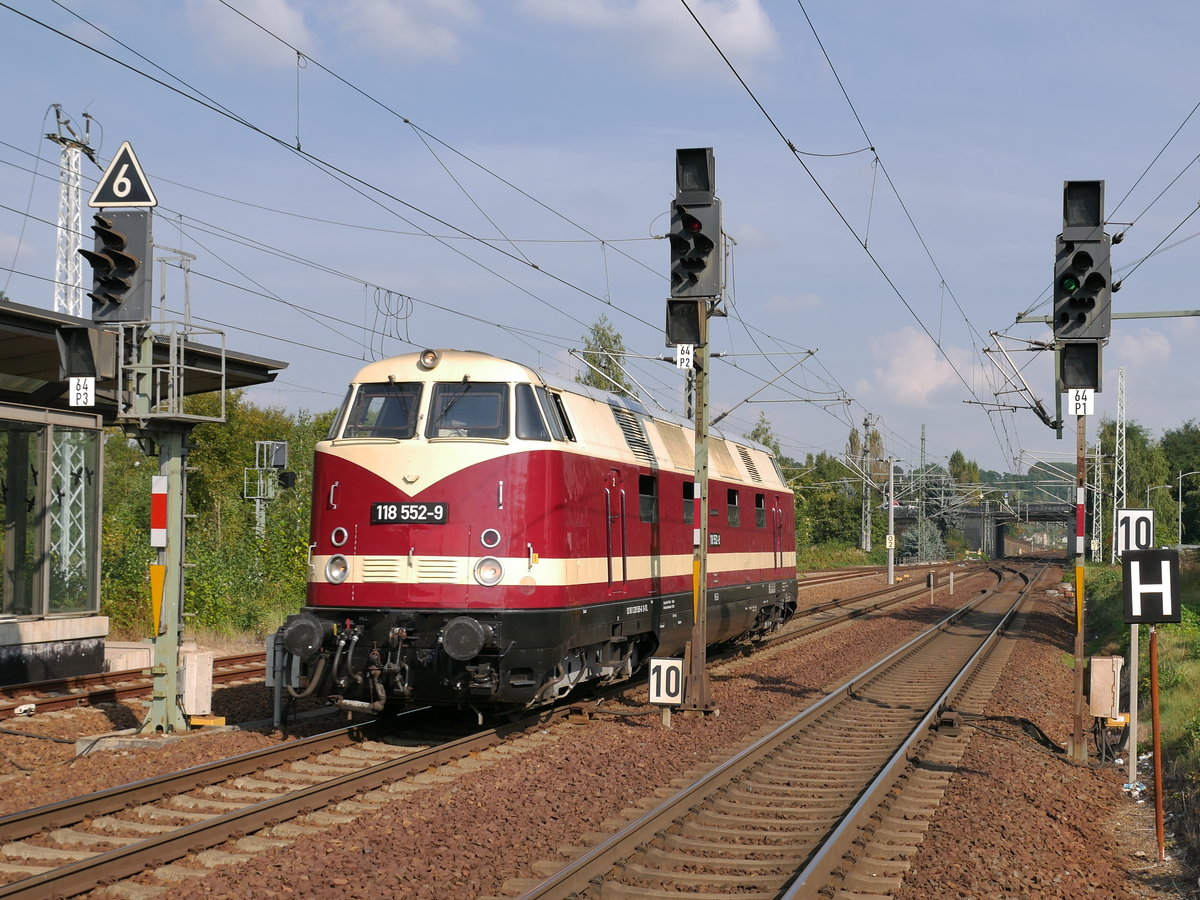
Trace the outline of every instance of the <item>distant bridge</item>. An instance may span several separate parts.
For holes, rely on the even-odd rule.
[[[1023,502],[1009,503],[993,501],[987,501],[982,504],[958,507],[956,512],[962,521],[961,529],[969,547],[978,551],[1003,545],[1006,526],[1019,522],[1061,523],[1070,527],[1075,521],[1076,505],[1065,501]],[[910,525],[918,519],[919,511],[917,506],[896,505],[893,509],[895,522]]]

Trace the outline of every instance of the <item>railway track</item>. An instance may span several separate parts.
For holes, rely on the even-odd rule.
[[[521,895],[523,900],[575,897],[614,900],[692,896],[769,900],[838,896],[853,876],[854,866],[847,858],[870,858],[873,872],[892,872],[876,845],[912,841],[912,836],[869,827],[872,822],[889,821],[884,806],[906,802],[903,779],[914,779],[914,770],[937,767],[932,756],[940,716],[996,647],[1033,581],[1012,571],[1004,583],[986,593],[730,758],[591,848],[577,848],[577,858]]]
[[[152,689],[152,680],[143,669],[133,669],[0,687],[0,720],[11,718],[34,711],[40,712],[110,703],[148,694]],[[265,677],[265,653],[261,651],[220,657],[214,661],[213,683],[224,683]]]
[[[393,736],[394,721],[365,723],[0,818],[0,880],[0,899],[69,897],[236,839],[234,848],[249,854],[287,843],[289,838],[354,818],[346,811],[394,801],[403,779],[483,751],[528,728],[566,717],[572,710],[566,709],[450,739],[416,731],[416,735]]]
[[[881,574],[884,570],[878,566],[863,566],[832,570],[823,570],[798,574],[798,586],[801,590],[806,587],[850,581],[860,578]],[[923,564],[921,565],[908,565],[896,568],[897,573],[902,575],[915,574],[923,574],[929,571],[940,571],[950,567],[944,564]]]
[[[0,898],[68,896],[172,861],[237,839],[227,862],[236,862],[239,851],[249,855],[284,842],[290,834],[305,833],[307,816],[319,825],[335,824],[374,804],[393,801],[405,778],[495,745],[532,724],[533,719],[447,741],[378,740],[377,726],[369,724],[287,744],[267,750],[28,811],[0,819],[0,876],[11,883],[0,886]],[[793,638],[925,593],[924,583],[895,586],[817,608],[812,620],[774,636],[778,639]],[[537,720],[544,723],[579,710],[578,703]]]
[[[116,702],[149,694],[153,682],[143,669],[138,668],[0,687],[0,721],[34,711],[42,712]],[[218,684],[265,677],[265,653],[259,651],[220,657],[214,662],[213,683]],[[800,578],[800,588],[853,580],[879,573],[879,567],[858,567],[854,569],[814,573]],[[817,612],[831,607],[833,603],[804,610],[800,613]],[[912,572],[938,568],[925,566],[905,570]],[[844,604],[854,597],[833,604]]]
[[[880,611],[890,606],[925,596],[929,589],[921,582],[909,582],[885,586],[875,590],[798,609],[791,621],[776,634],[771,636],[772,640],[790,639],[812,633],[857,617]],[[985,566],[975,566],[962,572],[963,580],[990,570],[999,578],[1001,569]]]

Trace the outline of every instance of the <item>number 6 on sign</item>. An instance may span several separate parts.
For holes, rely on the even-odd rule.
[[[682,659],[670,658],[652,658],[649,662],[649,703],[654,705],[671,706],[682,704],[684,676],[684,664]]]

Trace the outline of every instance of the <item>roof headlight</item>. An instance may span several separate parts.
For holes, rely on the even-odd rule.
[[[431,370],[439,364],[441,359],[441,355],[436,349],[424,349],[421,353],[418,359],[418,365],[425,370]]]

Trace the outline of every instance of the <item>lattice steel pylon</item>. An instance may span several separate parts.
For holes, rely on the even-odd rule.
[[[54,283],[54,311],[77,317],[83,317],[82,259],[78,252],[82,231],[81,181],[81,156],[85,153],[94,160],[93,150],[88,144],[90,132],[90,117],[85,114],[88,125],[81,139],[58,104],[54,104],[58,132],[45,136],[60,146],[59,196],[57,226],[56,268]]]
[[[54,104],[57,131],[45,136],[60,146],[59,196],[57,226],[56,268],[54,284],[54,311],[81,318],[83,314],[82,259],[78,252],[82,231],[81,158],[84,153],[94,160],[93,150],[88,144],[90,133],[90,118],[85,114],[87,125],[84,136],[80,137],[58,104]],[[56,445],[51,476],[55,487],[55,501],[50,508],[52,544],[60,574],[65,577],[85,568],[88,553],[86,453],[80,435],[65,435]]]
[[[1125,508],[1126,498],[1126,412],[1125,389],[1125,367],[1119,367],[1118,375],[1117,408],[1115,430],[1112,543],[1110,563],[1115,565],[1117,561],[1117,510]]]

